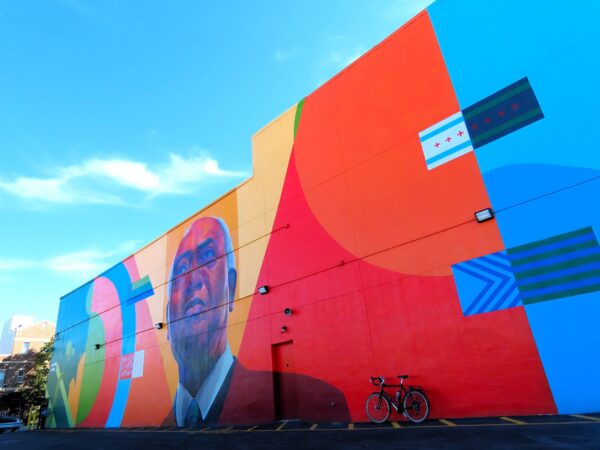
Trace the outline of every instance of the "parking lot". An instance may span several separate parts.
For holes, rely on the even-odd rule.
[[[580,415],[507,417],[432,420],[417,425],[404,422],[392,422],[381,425],[366,423],[351,423],[315,424],[299,422],[282,422],[257,426],[214,426],[197,429],[175,428],[150,428],[94,429],[26,431],[0,435],[0,448],[52,449],[99,448],[129,449],[133,447],[153,449],[172,447],[218,449],[228,448],[243,449],[274,449],[287,448],[310,449],[322,448],[335,449],[360,449],[385,446],[389,448],[445,449],[546,449],[550,448],[573,449],[600,449],[600,414]]]

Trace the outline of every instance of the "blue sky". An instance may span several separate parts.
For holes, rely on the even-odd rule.
[[[14,313],[55,321],[60,297],[138,249],[251,175],[251,135],[369,49],[429,4],[432,0],[396,0],[210,1],[206,0],[182,1],[0,0],[0,326]]]

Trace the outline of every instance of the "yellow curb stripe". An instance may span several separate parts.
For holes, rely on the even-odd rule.
[[[574,417],[588,420],[596,422],[600,422],[600,418],[593,417],[584,415],[573,414],[570,416]]]
[[[281,430],[286,426],[288,422],[286,421],[285,421],[280,424],[282,425],[279,425],[276,429],[276,431],[280,431]]]
[[[458,425],[446,419],[439,419],[439,423],[440,422],[448,426],[454,427]]]
[[[318,426],[318,424],[313,424],[310,428],[310,430],[315,430]]]
[[[499,419],[515,424],[519,425],[523,425],[527,424],[527,423],[513,418],[507,417],[499,417]]]
[[[401,428],[401,426],[398,422],[392,421],[391,424],[393,428]]]

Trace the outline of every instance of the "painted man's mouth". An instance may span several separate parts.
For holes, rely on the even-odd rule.
[[[205,308],[206,303],[197,297],[194,298],[187,302],[185,308],[185,315],[188,316],[193,315],[202,316],[202,312]],[[196,317],[199,318],[201,317]]]

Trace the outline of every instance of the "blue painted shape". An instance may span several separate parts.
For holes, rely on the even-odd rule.
[[[497,216],[499,228],[506,246],[517,245],[600,221],[600,208],[590,208],[590,199],[597,198],[598,188],[589,183],[556,195],[550,193],[589,179],[589,170],[600,175],[600,154],[597,150],[597,106],[600,102],[600,92],[597,88],[597,75],[600,71],[600,5],[597,0],[584,0],[576,5],[514,0],[478,3],[476,9],[470,0],[437,1],[427,8],[461,108],[465,108],[519,79],[527,76],[544,111],[544,119],[474,150],[492,206],[496,211],[526,201],[517,211]],[[530,201],[540,195],[551,195],[550,201]],[[549,168],[544,175],[554,172],[553,176],[541,176],[542,164]],[[519,166],[533,170],[504,170]]]
[[[600,293],[595,292],[588,294],[557,300],[526,305],[525,309],[547,378],[559,413],[564,414],[594,412],[600,410],[600,335],[597,331],[600,314]]]
[[[108,417],[105,426],[111,428],[120,427],[127,402],[131,383],[131,379],[120,379],[118,381],[112,406]]]
[[[462,113],[475,149],[515,131],[544,117],[542,111],[529,82],[525,77],[478,102],[464,109]]]
[[[124,264],[120,263],[105,272],[102,276],[109,279],[113,284],[117,291],[120,303],[122,320],[122,347],[121,354],[135,353],[136,319],[135,302],[130,300],[131,287],[132,283],[128,272]],[[121,423],[125,410],[129,393],[130,380],[119,380],[117,386],[108,418],[106,424],[107,427],[119,427]]]
[[[555,167],[548,170],[548,166],[536,167],[508,167],[495,171],[496,176],[518,180],[519,175],[525,177],[530,174],[528,187],[522,189],[529,190],[532,200],[522,203],[514,203],[515,206],[496,208],[496,220],[502,235],[504,243],[509,248],[588,226],[595,223],[600,223],[600,208],[595,207],[595,199],[600,198],[600,171],[594,171],[565,168],[559,169]],[[544,187],[548,188],[548,181],[542,181],[536,186],[536,182],[544,177],[562,180],[567,184],[576,176],[585,172],[587,182],[565,189],[537,195]],[[511,187],[504,183],[488,183],[493,186],[505,186],[506,189],[494,190],[501,199],[500,203],[517,202],[523,193],[510,192],[522,185]],[[483,177],[488,186],[487,176]]]
[[[128,298],[129,301],[135,303],[145,299],[153,295],[154,295],[154,290],[149,276],[146,276],[143,284],[142,284],[135,289],[131,288]]]
[[[463,313],[466,316],[505,309],[521,305],[522,301],[516,285],[515,277],[512,273],[509,260],[505,252],[499,252],[453,265],[452,269]]]

